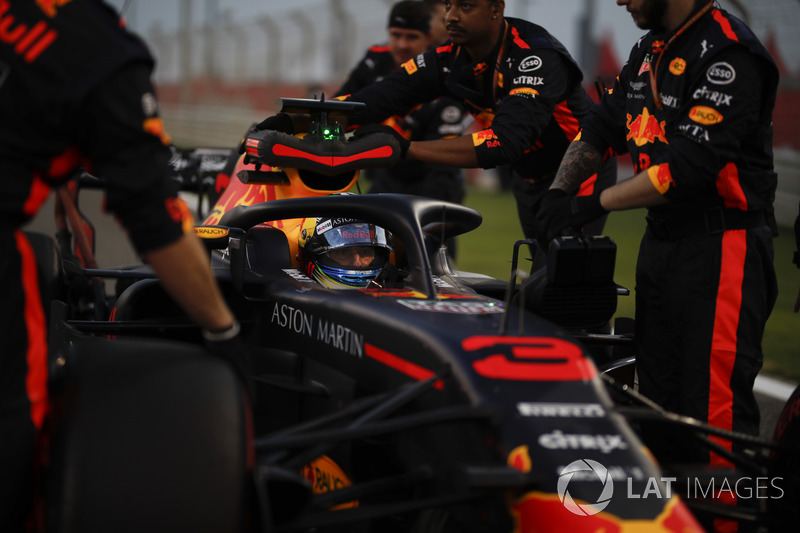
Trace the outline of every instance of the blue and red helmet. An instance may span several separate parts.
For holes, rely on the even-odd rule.
[[[380,273],[388,261],[393,250],[391,234],[379,226],[350,218],[332,218],[325,217],[304,219],[298,240],[300,264],[308,276],[324,286],[335,289],[352,288],[366,288]]]

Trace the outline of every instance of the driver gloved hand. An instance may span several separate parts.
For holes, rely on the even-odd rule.
[[[398,141],[400,148],[400,157],[405,158],[411,143],[412,142],[407,139],[399,132],[388,125],[372,123],[359,127],[354,133],[354,138],[360,138],[371,134],[380,133],[384,133],[393,136]]]
[[[294,126],[291,118],[289,114],[281,112],[267,118],[253,127],[257,130],[272,130],[292,135],[294,133]]]
[[[252,401],[255,401],[255,383],[253,379],[252,358],[249,348],[242,339],[241,328],[238,322],[234,322],[232,326],[226,330],[214,332],[203,328],[203,338],[206,349],[212,354],[230,363],[246,389]]]
[[[600,203],[599,195],[575,197],[568,194],[563,190],[559,193],[551,192],[559,189],[550,189],[543,198],[535,220],[537,239],[545,248],[554,238],[563,234],[565,230],[569,228],[579,231],[586,224],[609,212]]]

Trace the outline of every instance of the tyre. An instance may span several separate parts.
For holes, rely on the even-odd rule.
[[[772,492],[768,500],[770,523],[769,532],[797,531],[797,526],[800,521],[800,387],[798,387],[789,398],[783,408],[775,429],[774,441],[782,447],[772,452],[770,460],[770,476]]]

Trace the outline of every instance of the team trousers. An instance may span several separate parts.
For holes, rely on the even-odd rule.
[[[33,498],[35,445],[37,433],[43,422],[47,406],[47,364],[46,325],[39,292],[35,257],[28,240],[21,231],[0,231],[0,278],[5,281],[0,303],[0,322],[4,330],[0,338],[0,532],[23,532],[25,521],[30,515]]]
[[[641,243],[636,272],[636,322],[637,368],[640,392],[669,411],[690,416],[723,429],[758,435],[760,416],[753,390],[754,381],[763,363],[762,339],[766,323],[777,297],[777,282],[774,270],[772,232],[766,228],[731,230],[712,235],[701,235],[672,240],[657,239],[648,228]],[[727,463],[703,446],[666,424],[651,424],[642,428],[645,442],[662,462],[710,463],[719,466]],[[717,440],[724,448],[731,449],[730,441]]]

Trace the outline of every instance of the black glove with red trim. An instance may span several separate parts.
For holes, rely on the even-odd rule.
[[[559,189],[549,189],[540,202],[538,212],[535,220],[537,239],[545,249],[554,238],[562,235],[566,229],[571,228],[578,231],[586,224],[600,217],[609,212],[600,204],[599,195],[575,197]]]
[[[384,133],[393,136],[398,141],[400,149],[400,157],[405,158],[411,143],[411,142],[396,130],[388,125],[374,123],[361,126],[354,133],[354,138],[360,138],[371,134],[380,133]]]

